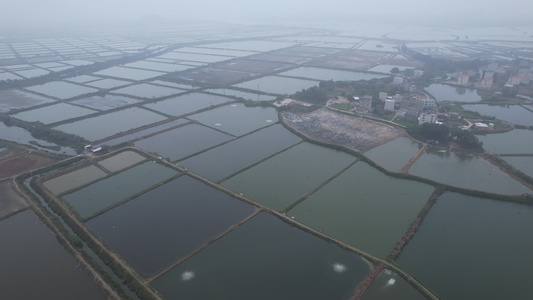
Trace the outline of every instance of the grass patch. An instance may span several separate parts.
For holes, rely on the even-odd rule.
[[[56,145],[54,146],[48,146],[37,143],[39,142],[34,141],[30,141],[29,144],[42,148],[43,148],[55,151],[60,151],[61,147]]]

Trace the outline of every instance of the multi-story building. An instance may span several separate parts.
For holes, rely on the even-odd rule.
[[[466,75],[462,75],[458,77],[458,84],[461,85],[466,85],[468,84],[469,78],[471,76],[464,74]]]
[[[518,76],[513,76],[509,77],[507,84],[510,85],[515,86],[520,84],[522,80],[522,76],[516,75]]]
[[[389,100],[385,100],[384,110],[387,111],[389,111],[394,112],[395,110],[395,101],[391,99]]]
[[[421,125],[425,123],[436,123],[437,121],[437,114],[431,113],[421,113],[418,119],[418,124]]]
[[[483,79],[482,79],[480,83],[480,87],[483,88],[491,88],[493,83],[493,79],[492,77],[488,77]]]
[[[425,73],[421,70],[414,70],[414,74],[413,72],[414,77],[419,77],[423,75]]]
[[[398,85],[399,85],[403,84],[404,80],[402,77],[396,76],[395,78],[394,76],[393,83],[393,84]]]

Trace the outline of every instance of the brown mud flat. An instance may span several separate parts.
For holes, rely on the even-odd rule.
[[[355,151],[364,152],[387,142],[406,135],[404,130],[382,123],[354,116],[350,116],[334,112],[324,108],[322,108],[309,113],[298,113],[287,111],[281,113],[282,120],[285,124],[308,138],[321,142],[334,145],[342,146]]]
[[[53,156],[40,151],[26,149],[21,147],[19,148],[7,150],[0,158],[0,179],[7,178],[27,172],[47,166],[54,164],[56,160]]]
[[[29,206],[25,201],[24,198],[19,195],[16,191],[14,187],[14,183],[10,180],[0,181],[0,220],[11,215],[23,210]]]

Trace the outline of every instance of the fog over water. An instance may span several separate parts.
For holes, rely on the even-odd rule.
[[[280,0],[258,1],[232,0],[208,0],[186,1],[155,0],[151,1],[131,0],[115,0],[111,1],[97,0],[92,1],[30,0],[4,1],[0,14],[0,24],[11,29],[22,27],[45,26],[58,26],[66,24],[76,24],[82,26],[94,26],[99,24],[146,20],[184,21],[188,20],[221,21],[233,23],[250,22],[282,22],[301,21],[322,23],[328,21],[367,21],[395,23],[437,24],[451,26],[474,25],[525,25],[529,22],[528,15],[533,5],[531,1],[515,0],[502,1],[494,0],[477,0],[467,1],[455,0],[443,1],[409,0],[400,1],[386,0],[365,1],[337,0],[332,1],[320,0],[311,1],[297,0],[284,1]]]

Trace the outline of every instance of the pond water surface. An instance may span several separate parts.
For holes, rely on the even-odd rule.
[[[517,129],[507,132],[503,133],[482,135],[477,135],[477,137],[483,144],[483,148],[488,152],[498,154],[533,153],[533,130]]]
[[[518,105],[508,105],[504,106],[490,105],[484,105],[480,104],[478,105],[463,105],[463,109],[474,111],[487,116],[493,116],[501,120],[520,125],[529,126],[533,126],[533,112],[530,111]]]
[[[290,78],[274,76],[266,76],[261,78],[244,82],[233,86],[237,87],[269,93],[278,94],[285,94],[289,95],[294,93],[303,89],[307,89],[314,86],[318,86],[319,82],[318,81],[306,80],[294,78]]]
[[[374,148],[364,153],[365,156],[390,171],[399,172],[416,153],[421,148],[421,144],[406,137],[401,137]]]
[[[0,221],[0,240],[2,244],[0,251],[0,299],[85,299],[89,300],[96,299],[105,299],[105,295],[82,267],[78,268],[78,261],[65,250],[50,231],[37,217],[30,209]]]
[[[463,87],[456,87],[448,85],[440,84],[432,84],[424,89],[432,95],[438,101],[447,101],[470,102],[475,102],[483,100],[478,94],[476,90]]]
[[[533,289],[530,282],[533,277],[533,258],[530,254],[533,249],[533,208],[530,206],[446,192],[436,202],[412,240],[406,246],[397,261],[399,265],[403,267],[443,299],[452,299],[456,300],[467,299],[533,299]]]
[[[275,217],[266,213],[261,213],[239,227],[153,282],[153,287],[166,298],[173,299],[322,299],[349,299],[361,282],[370,272],[369,266],[357,255],[290,225]]]

